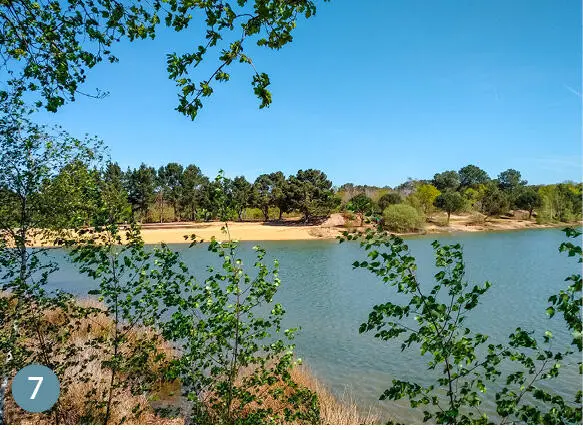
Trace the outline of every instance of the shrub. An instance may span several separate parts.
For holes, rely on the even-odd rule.
[[[414,207],[406,204],[397,204],[388,206],[383,212],[383,227],[387,230],[398,232],[407,232],[418,231],[422,229],[424,224],[423,218]]]

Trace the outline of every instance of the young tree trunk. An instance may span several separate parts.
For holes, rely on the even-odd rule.
[[[269,207],[264,207],[262,210],[263,214],[265,219],[264,220],[265,222],[269,221]]]
[[[529,219],[528,217],[529,221],[531,219],[534,208],[530,208],[532,209],[529,209]]]
[[[448,217],[447,218],[447,223],[449,226],[450,220],[451,212],[447,212]]]
[[[279,208],[279,215],[278,220],[282,220],[283,216],[283,212],[282,208]]]

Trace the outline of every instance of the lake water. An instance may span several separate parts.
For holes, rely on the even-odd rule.
[[[348,393],[363,407],[373,406],[385,418],[391,417],[401,422],[409,423],[418,421],[420,415],[409,409],[407,402],[378,402],[378,396],[390,385],[393,378],[427,383],[425,361],[416,350],[400,352],[400,342],[384,343],[369,335],[359,335],[358,326],[366,320],[372,305],[387,302],[393,295],[389,288],[362,269],[352,270],[353,260],[364,258],[364,251],[355,243],[339,244],[335,241],[282,241],[261,243],[270,257],[279,259],[282,286],[275,299],[287,309],[285,324],[303,328],[296,340],[297,352],[314,374],[336,394]],[[482,298],[480,306],[472,312],[468,322],[472,328],[490,336],[493,342],[504,341],[515,327],[536,330],[539,334],[550,328],[559,339],[567,335],[561,317],[549,321],[546,317],[547,297],[565,286],[564,277],[581,270],[576,260],[558,252],[558,247],[566,238],[562,231],[555,229],[506,232],[459,234],[438,237],[444,243],[463,243],[467,277],[471,285],[489,280],[493,286]],[[84,276],[77,273],[72,265],[64,261],[64,251],[54,249],[51,253],[61,262],[61,270],[53,275],[50,286],[83,295],[93,286]],[[434,271],[432,242],[436,237],[423,236],[406,239],[412,253],[417,259],[420,281],[431,282]],[[205,277],[204,269],[208,264],[221,265],[204,247],[188,249],[186,245],[175,245],[173,249],[181,249],[185,260],[200,280]],[[571,396],[582,384],[575,365],[562,369],[561,384],[556,388],[562,394]],[[248,242],[241,245],[241,257],[248,260],[254,243]],[[482,408],[487,411],[492,410],[492,401],[486,401]]]

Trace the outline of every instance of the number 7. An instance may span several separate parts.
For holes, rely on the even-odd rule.
[[[37,381],[37,384],[30,398],[32,400],[34,400],[37,394],[42,383],[44,378],[42,377],[28,377],[28,380],[31,381]]]

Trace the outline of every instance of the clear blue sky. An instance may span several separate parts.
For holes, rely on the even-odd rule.
[[[54,115],[41,114],[42,119],[60,124],[73,134],[99,135],[110,149],[111,157],[124,168],[145,163],[157,166],[173,161],[196,164],[211,177],[222,167],[229,176],[244,174],[251,181],[260,173],[281,170],[287,175],[306,168],[321,168],[337,186],[348,181],[360,184],[396,186],[409,177],[428,178],[438,171],[459,168],[467,164],[477,164],[493,176],[510,167],[521,171],[530,184],[582,179],[581,120],[581,2],[577,0],[335,0],[320,5],[317,16],[299,23],[293,42],[278,52],[250,46],[247,50],[260,70],[270,73],[274,103],[269,109],[260,110],[250,84],[250,70],[237,65],[230,83],[219,84],[194,123],[174,110],[177,90],[165,71],[165,53],[175,50],[179,52],[199,45],[200,31],[175,35],[167,31],[154,41],[118,45],[119,65],[100,65],[90,72],[86,92],[98,87],[111,93],[103,101],[81,97]]]

